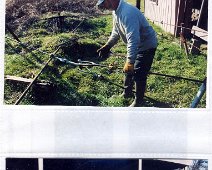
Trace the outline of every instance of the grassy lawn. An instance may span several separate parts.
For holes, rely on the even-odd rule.
[[[81,18],[66,18],[62,34],[55,28],[55,24],[51,23],[47,20],[41,20],[33,25],[27,30],[19,34],[21,41],[31,49],[32,53],[26,52],[16,41],[12,39],[9,33],[6,35],[5,68],[5,75],[11,75],[29,78],[34,78],[37,74],[45,62],[49,59],[49,55],[39,52],[39,50],[47,53],[51,53],[57,48],[59,44],[64,43],[61,49],[56,56],[68,59],[68,60],[77,62],[78,59],[87,60],[106,65],[116,62],[119,67],[123,67],[125,61],[126,47],[121,40],[113,49],[113,52],[109,58],[105,59],[99,59],[96,50],[107,41],[112,28],[111,15],[85,19],[75,32],[71,32],[81,22]],[[115,83],[121,85],[123,84],[123,75],[122,70],[116,69],[112,71],[105,67],[80,68],[71,66],[60,62],[54,59],[40,76],[38,80],[44,80],[52,83],[51,92],[46,91],[37,87],[31,88],[21,103],[22,104],[45,105],[92,106],[99,106],[124,107],[129,105],[133,99],[123,99],[118,95],[123,92],[121,88],[111,83]],[[202,80],[206,77],[206,67],[207,63],[205,55],[191,56],[186,56],[184,50],[179,47],[179,40],[164,32],[158,27],[153,25],[158,34],[159,44],[151,71],[159,73]],[[148,83],[144,106],[149,107],[176,108],[189,107],[197,92],[201,84],[189,81],[153,75],[149,74]],[[8,82],[5,82],[5,104],[13,104],[15,102],[26,87],[26,85]],[[198,107],[206,107],[206,98],[205,94]]]

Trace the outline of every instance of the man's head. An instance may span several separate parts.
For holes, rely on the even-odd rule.
[[[116,10],[118,6],[120,0],[98,0],[97,4],[95,5],[99,6],[97,7],[101,9],[112,10]]]

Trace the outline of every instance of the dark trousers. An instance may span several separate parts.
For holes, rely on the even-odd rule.
[[[144,95],[145,90],[146,86],[146,82],[148,73],[150,71],[153,61],[154,56],[155,54],[156,48],[152,48],[144,51],[140,51],[137,55],[134,66],[134,74],[125,74],[125,78],[124,85],[126,89],[125,89],[126,91],[124,92],[129,93],[131,90],[132,92],[133,83],[134,85],[133,80],[135,81],[137,88],[136,87],[136,92],[137,98],[139,95],[141,99]]]
[[[134,79],[135,83],[137,81],[146,81],[149,70],[150,71],[153,61],[154,56],[155,54],[156,48],[151,48],[153,49],[147,49],[149,50],[142,51],[137,54],[137,57],[135,61],[134,68],[135,72],[134,73]]]

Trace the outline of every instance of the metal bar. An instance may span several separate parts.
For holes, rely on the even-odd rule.
[[[199,83],[203,83],[204,81],[192,79],[190,78],[186,78],[178,76],[174,76],[165,74],[158,73],[150,72],[148,73],[151,74],[161,76],[172,78],[177,79],[183,79],[184,80],[191,81]]]
[[[29,52],[30,51],[26,45],[24,45],[18,37],[8,25],[6,23],[6,29],[8,30],[15,40],[17,40],[21,46]]]
[[[190,108],[196,108],[200,101],[206,90],[206,77],[204,81],[205,82],[203,82],[198,91],[195,97],[190,106]]]
[[[72,31],[70,32],[74,33],[78,28],[85,20],[85,17]]]
[[[53,58],[54,54],[56,54],[60,48],[60,47],[56,50],[51,54],[50,53],[50,57],[43,67],[37,75],[33,80],[28,86],[25,90],[21,95],[17,101],[16,100],[15,105],[18,105],[24,97],[28,91],[38,78],[49,63]]]
[[[77,63],[75,62],[73,62],[63,58],[58,57],[54,57],[60,61],[65,63],[68,64],[81,67],[85,67],[90,66],[90,67],[95,66],[105,67],[109,67],[108,65],[104,65],[95,63],[93,62],[87,61],[83,61],[79,60],[81,61]],[[203,83],[204,82],[200,80],[196,80],[194,79],[188,78],[177,76],[170,75],[158,73],[150,72],[147,74],[151,74],[161,76],[172,78],[177,79],[181,79],[189,81],[191,81],[199,83]],[[122,69],[121,67],[117,67],[117,69]]]
[[[18,37],[6,23],[6,28],[11,34],[14,38],[15,39],[19,42],[21,43],[21,42]]]
[[[126,89],[124,86],[117,84],[107,78],[100,74],[96,74],[96,73],[89,71],[91,72],[84,72],[82,73],[89,74],[93,75],[93,76],[98,78],[99,80],[103,80],[108,82],[109,83],[114,85],[122,89]],[[133,93],[136,93],[134,92],[136,91],[132,90]]]
[[[202,4],[201,5],[199,18],[196,25],[197,26],[199,27],[202,16],[202,11],[204,6],[205,0],[202,0]]]
[[[94,62],[88,61],[83,61],[79,60],[79,62],[75,62],[68,60],[64,58],[59,57],[55,57],[55,59],[56,59],[63,63],[72,65],[82,67],[92,67],[96,66],[103,67],[110,67],[109,65],[99,64]],[[117,67],[113,66],[118,69],[122,69],[121,67]],[[112,65],[111,67],[113,67]]]

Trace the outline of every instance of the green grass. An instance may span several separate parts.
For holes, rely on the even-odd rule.
[[[5,75],[13,75],[28,78],[33,78],[37,75],[43,64],[48,60],[49,55],[40,53],[38,49],[47,53],[52,53],[62,42],[64,44],[56,56],[60,57],[64,57],[69,60],[76,61],[79,59],[84,60],[88,60],[107,65],[111,63],[116,62],[119,67],[123,67],[125,61],[126,47],[121,40],[113,49],[113,53],[108,59],[99,59],[96,50],[108,40],[112,27],[112,20],[111,16],[104,16],[85,20],[74,33],[72,31],[75,26],[69,27],[71,22],[79,23],[79,20],[74,21],[70,19],[66,21],[66,26],[63,33],[48,28],[48,23],[41,21],[37,23],[20,35],[24,35],[20,39],[32,49],[32,46],[38,50],[32,50],[33,53],[26,52],[16,41],[6,38],[5,71]],[[51,92],[35,87],[28,92],[21,104],[46,105],[91,106],[99,106],[124,107],[129,105],[133,99],[123,99],[118,95],[122,93],[122,89],[110,83],[111,82],[122,85],[124,76],[121,70],[115,70],[111,72],[106,68],[97,67],[87,68],[92,72],[103,75],[105,79],[100,79],[91,74],[84,68],[81,70],[61,63],[57,61],[53,60],[41,75],[38,80],[45,80],[52,83]],[[178,40],[170,35],[165,33],[158,27],[153,25],[158,34],[159,44],[155,57],[151,71],[171,75],[203,80],[206,75],[206,70],[207,62],[205,55],[191,56],[186,56],[185,51],[179,47]],[[146,94],[145,102],[144,106],[149,107],[163,107],[176,108],[189,107],[201,84],[188,81],[152,75],[150,74],[148,78],[148,84]],[[13,104],[15,102],[26,87],[26,85],[20,84],[16,84],[9,82],[5,82],[5,104]],[[205,94],[198,107],[204,108],[206,104]],[[7,33],[6,37],[11,36]],[[104,80],[108,79],[110,82]]]

